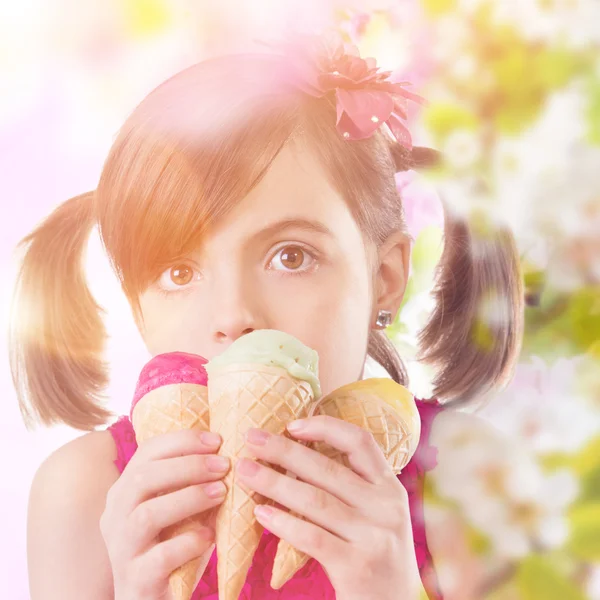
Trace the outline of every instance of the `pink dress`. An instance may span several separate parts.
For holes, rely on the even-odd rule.
[[[416,555],[422,581],[430,600],[443,600],[438,584],[427,543],[424,522],[423,499],[423,474],[435,467],[437,451],[428,442],[432,421],[442,407],[436,400],[425,401],[417,400],[422,426],[421,440],[413,458],[398,477],[408,492]],[[279,538],[265,529],[239,600],[335,600],[335,592],[324,570],[316,560],[312,559],[278,590],[273,590],[270,586],[271,572]],[[137,449],[134,431],[128,416],[124,416],[108,428],[115,441],[118,456],[115,463],[121,473]],[[218,600],[217,581],[217,559],[215,550],[212,555],[202,578],[194,592],[191,600]]]

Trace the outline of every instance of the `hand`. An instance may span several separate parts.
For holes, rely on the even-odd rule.
[[[247,435],[247,448],[258,458],[291,471],[300,479],[294,479],[249,459],[241,459],[236,466],[244,485],[307,518],[307,522],[275,507],[257,507],[256,516],[260,523],[276,535],[320,562],[328,574],[338,600],[371,599],[418,599],[421,584],[415,554],[407,492],[388,465],[383,453],[370,433],[359,427],[329,416],[316,416],[302,420],[303,428],[289,433],[303,441],[323,441],[348,455],[350,469],[293,440],[254,429]]]
[[[187,518],[210,509],[223,502],[226,487],[221,480],[229,468],[219,471],[211,465],[222,440],[213,434],[213,441],[208,441],[197,431],[179,431],[158,436],[141,444],[122,474],[108,492],[105,510],[101,517],[100,528],[106,544],[113,572],[114,596],[116,600],[163,600],[168,597],[168,576],[177,568],[207,552],[212,547],[215,531],[206,525],[161,542],[158,537],[162,530]]]

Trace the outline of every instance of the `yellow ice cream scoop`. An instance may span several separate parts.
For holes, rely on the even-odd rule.
[[[420,434],[420,416],[412,393],[405,387],[389,378],[369,378],[340,387],[316,404],[313,410],[318,412],[322,409],[322,405],[335,401],[339,404],[344,397],[343,404],[351,404],[359,400],[363,405],[378,399],[384,401],[396,414],[399,418],[406,422],[410,431],[410,438],[405,441],[418,444]],[[356,424],[360,426],[366,425],[364,420]],[[374,433],[373,428],[370,426],[365,428]]]
[[[312,405],[309,415],[328,415],[356,425],[371,432],[395,474],[399,474],[410,460],[417,448],[421,430],[420,415],[412,394],[403,386],[388,378],[370,378],[340,387]],[[271,585],[274,589],[279,589],[301,568],[308,562],[309,558],[305,553],[299,551],[283,540],[279,541],[272,574]],[[312,443],[313,449],[330,458],[351,468],[347,455],[324,443]],[[295,514],[299,519],[304,517]]]

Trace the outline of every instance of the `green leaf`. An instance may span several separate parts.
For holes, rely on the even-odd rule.
[[[426,287],[431,286],[434,270],[440,259],[443,249],[443,231],[440,227],[434,226],[429,226],[422,229],[414,243],[411,255],[412,272],[411,277],[414,283],[414,292],[419,293]]]
[[[582,288],[569,294],[561,294],[555,297],[550,289],[544,290],[541,307],[526,308],[526,329],[523,344],[523,355],[535,354],[547,358],[567,357],[589,352],[600,339],[600,285]]]
[[[541,95],[533,93],[529,95],[523,94],[519,96],[505,97],[500,104],[501,108],[495,116],[495,123],[496,127],[500,133],[511,135],[518,134],[534,122],[540,113],[543,104]]]
[[[592,503],[600,503],[600,466],[588,473],[581,479],[580,488],[580,493],[577,502],[580,505]]]
[[[569,308],[569,316],[571,335],[573,340],[577,342],[582,351],[585,352],[595,343],[600,339],[600,285],[584,287],[579,290],[573,295]]]
[[[493,116],[496,126],[501,133],[515,134],[523,130],[536,119],[544,103],[549,85],[538,72],[541,53],[514,36],[514,32],[509,29],[501,31],[494,32],[494,39],[491,43],[490,54],[488,58],[490,71],[493,75],[496,83],[495,98],[495,112]]]
[[[518,569],[516,579],[522,600],[586,600],[585,594],[571,581],[564,575],[546,558],[538,555],[531,555],[522,561]]]
[[[548,472],[563,468],[571,469],[578,477],[583,478],[593,475],[595,471],[600,469],[600,436],[589,441],[581,450],[574,454],[560,453],[555,453],[546,455],[540,458],[540,463],[543,467]]]
[[[423,111],[423,117],[426,128],[435,135],[439,143],[452,132],[458,129],[467,129],[474,130],[479,126],[478,118],[464,106],[451,104],[433,103]]]
[[[483,555],[488,553],[491,549],[491,543],[489,537],[484,534],[480,531],[469,525],[465,524],[465,534],[471,550],[478,555]]]
[[[539,289],[543,287],[545,283],[546,279],[546,272],[540,269],[524,270],[524,284],[526,288]]]
[[[600,145],[600,78],[592,82],[589,87],[589,102],[586,113],[589,124],[589,134],[588,136],[590,143]]]
[[[497,56],[492,65],[493,72],[501,89],[512,94],[516,94],[527,88],[531,80],[530,65],[531,61],[528,48],[522,43],[516,43],[502,48],[502,52]]]
[[[548,91],[565,86],[571,78],[578,74],[583,65],[580,56],[573,52],[563,48],[548,48],[534,56],[533,64],[535,76],[540,85]]]
[[[406,334],[408,330],[406,324],[400,319],[401,311],[399,311],[395,322],[391,324],[388,328],[386,332],[389,338],[394,342],[396,337],[402,334]]]
[[[545,472],[552,472],[561,469],[568,468],[572,468],[574,459],[572,455],[561,453],[551,453],[543,456],[539,457],[539,463]]]
[[[588,505],[580,506],[572,510],[569,516],[571,527],[571,535],[568,543],[568,547],[572,553],[581,559],[588,561],[600,561],[600,502]]]
[[[598,437],[593,439],[580,451],[574,456],[570,465],[579,476],[582,477],[590,474],[600,467],[600,437]]]

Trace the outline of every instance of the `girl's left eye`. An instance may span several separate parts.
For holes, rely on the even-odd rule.
[[[289,273],[300,272],[304,272],[310,268],[314,263],[315,259],[308,251],[297,245],[289,245],[280,249],[271,261],[270,268],[274,270],[284,271]]]

